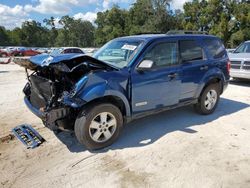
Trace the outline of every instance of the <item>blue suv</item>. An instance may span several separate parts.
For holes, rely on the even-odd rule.
[[[25,94],[25,103],[32,112],[42,119],[45,125],[53,130],[60,128],[74,130],[78,141],[90,149],[99,149],[112,144],[119,136],[124,124],[132,120],[163,111],[187,105],[194,105],[195,110],[201,114],[207,115],[213,113],[218,103],[219,97],[228,85],[230,63],[226,52],[221,40],[214,36],[198,34],[154,34],[150,35],[140,35],[117,38],[107,43],[91,57],[83,54],[64,54],[53,56],[44,54],[32,57],[29,61],[16,62],[27,69],[28,82],[23,90]]]

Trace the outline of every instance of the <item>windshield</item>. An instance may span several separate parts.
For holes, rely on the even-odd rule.
[[[235,53],[250,53],[250,42],[244,42],[246,43],[242,43],[234,52]]]
[[[122,68],[127,66],[138,51],[141,47],[143,43],[143,41],[138,41],[140,40],[134,41],[128,40],[124,40],[120,39],[122,40],[115,40],[111,41],[106,44],[92,56],[98,59],[105,62],[119,68]]]
[[[59,48],[57,49],[53,49],[50,54],[52,56],[56,56],[60,54],[61,54],[61,53],[63,49]]]

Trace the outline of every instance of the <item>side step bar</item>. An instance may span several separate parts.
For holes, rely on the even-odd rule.
[[[36,130],[31,127],[31,125],[26,124],[22,124],[12,129],[13,134],[14,132],[15,137],[19,139],[27,148],[27,149],[32,148],[32,149],[38,146],[44,142],[45,140]]]

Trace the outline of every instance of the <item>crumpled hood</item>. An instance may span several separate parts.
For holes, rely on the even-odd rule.
[[[30,60],[32,63],[41,67],[45,66],[49,66],[49,65],[58,63],[63,61],[67,61],[78,58],[82,58],[83,60],[84,61],[91,60],[103,65],[108,66],[110,67],[111,66],[104,62],[87,55],[83,54],[69,53],[71,54],[61,54],[56,56],[52,56],[48,54],[42,54],[31,57]]]
[[[43,66],[47,66],[51,64],[57,63],[64,60],[69,60],[83,56],[83,54],[61,54],[56,56],[52,56],[48,54],[39,54],[41,55],[32,56],[30,59],[30,60],[32,63],[42,67]]]
[[[228,53],[229,59],[250,59],[250,53]]]

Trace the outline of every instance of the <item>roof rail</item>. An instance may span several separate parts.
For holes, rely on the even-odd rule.
[[[166,33],[168,35],[183,34],[203,34],[208,35],[208,32],[204,31],[199,31],[185,30],[171,30]]]
[[[135,33],[135,35],[140,35],[153,34],[165,34],[161,32],[137,32],[139,33]]]

